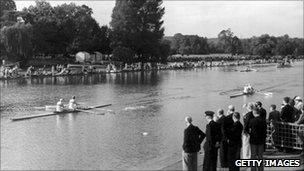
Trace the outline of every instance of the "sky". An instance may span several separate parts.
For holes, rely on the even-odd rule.
[[[172,36],[177,33],[181,33],[185,35],[197,35],[212,38],[217,37],[218,33],[222,30],[230,28],[234,34],[240,38],[249,38],[253,36],[259,36],[266,33],[275,36],[280,36],[287,34],[291,37],[296,37],[303,38],[303,0],[293,1],[196,1],[179,0],[179,1],[168,0],[163,2],[163,6],[165,7],[165,13],[163,17],[165,32],[165,36]],[[54,1],[49,1],[53,7],[65,3],[75,2],[78,6],[84,4],[93,9],[93,16],[100,25],[110,25],[112,10],[115,4],[115,1],[108,0],[90,1]],[[35,4],[35,1],[15,0],[17,8],[17,10],[21,10],[25,7]]]

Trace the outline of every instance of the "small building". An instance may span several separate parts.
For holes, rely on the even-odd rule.
[[[103,56],[103,54],[97,51],[96,51],[92,54],[91,55],[91,62],[97,63],[95,62],[101,62],[103,59],[104,54]]]
[[[80,52],[78,52],[75,56],[76,62],[86,62],[91,61],[91,56],[88,52],[82,51]]]

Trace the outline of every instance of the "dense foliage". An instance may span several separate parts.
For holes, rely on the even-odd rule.
[[[109,36],[111,30],[106,26],[100,27],[96,20],[92,16],[92,9],[85,5],[78,6],[73,3],[60,5],[53,7],[47,2],[43,0],[36,1],[36,5],[25,8],[21,11],[15,11],[16,7],[10,7],[5,11],[1,17],[1,57],[12,59],[12,58],[22,60],[37,55],[47,55],[54,56],[62,54],[66,57],[70,54],[74,54],[79,51],[84,51],[91,52],[98,51],[105,54],[110,54],[111,52]],[[23,50],[28,47],[27,51]]]
[[[291,38],[287,35],[276,37],[265,34],[258,37],[253,37],[245,39],[240,39],[236,36],[234,36],[233,32],[229,29],[220,32],[217,38],[213,38],[209,39],[195,35],[183,35],[179,33],[176,34],[172,37],[164,37],[171,43],[170,50],[171,54],[179,54],[183,55],[196,54],[200,54],[229,53],[232,55],[242,54],[247,55],[257,55],[261,56],[265,58],[275,55],[280,55],[284,56],[289,55],[304,55],[304,42],[303,38]]]
[[[220,31],[217,38],[208,38],[195,35],[184,35],[178,33],[171,37],[164,37],[164,31],[162,18],[164,14],[164,7],[162,7],[162,0],[117,0],[112,13],[112,19],[110,23],[110,28],[107,26],[100,26],[92,16],[93,12],[91,8],[85,5],[80,6],[73,3],[60,5],[53,7],[49,3],[44,0],[37,0],[35,5],[25,8],[21,11],[17,11],[14,0],[0,0],[0,47],[1,59],[8,59],[14,61],[26,61],[34,56],[59,56],[65,58],[80,51],[86,51],[90,53],[98,51],[104,54],[113,54],[113,60],[123,61],[128,63],[137,62],[166,62],[169,55],[175,54],[188,55],[213,54],[224,53],[234,55],[242,54],[249,55],[256,55],[266,58],[275,55],[304,55],[304,42],[303,38],[291,38],[287,35],[276,37],[265,34],[258,37],[253,37],[245,39],[240,39],[229,29]]]
[[[165,48],[169,48],[166,44],[161,42],[164,33],[164,28],[162,27],[163,21],[161,20],[164,13],[164,9],[161,5],[163,0],[143,0],[139,1],[135,0],[117,0],[112,14],[112,19],[110,25],[112,29],[111,42],[111,46],[114,50],[114,56],[117,54],[121,54],[120,50],[132,52],[136,55],[134,56],[127,55],[123,58],[132,58],[130,59],[121,59],[127,61],[138,61],[142,62],[153,61],[160,61],[166,56],[165,52],[166,52]]]

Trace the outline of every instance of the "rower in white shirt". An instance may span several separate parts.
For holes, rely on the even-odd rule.
[[[56,108],[57,113],[58,112],[62,112],[64,109],[63,99],[60,99],[57,103]]]
[[[76,110],[77,108],[77,104],[75,99],[77,98],[74,96],[73,96],[72,100],[71,98],[68,105],[68,109],[72,110]]]

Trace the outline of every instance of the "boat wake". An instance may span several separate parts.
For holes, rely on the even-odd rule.
[[[125,107],[124,111],[125,110],[135,110],[147,108],[144,106],[132,106],[134,107],[130,106],[129,107]]]

